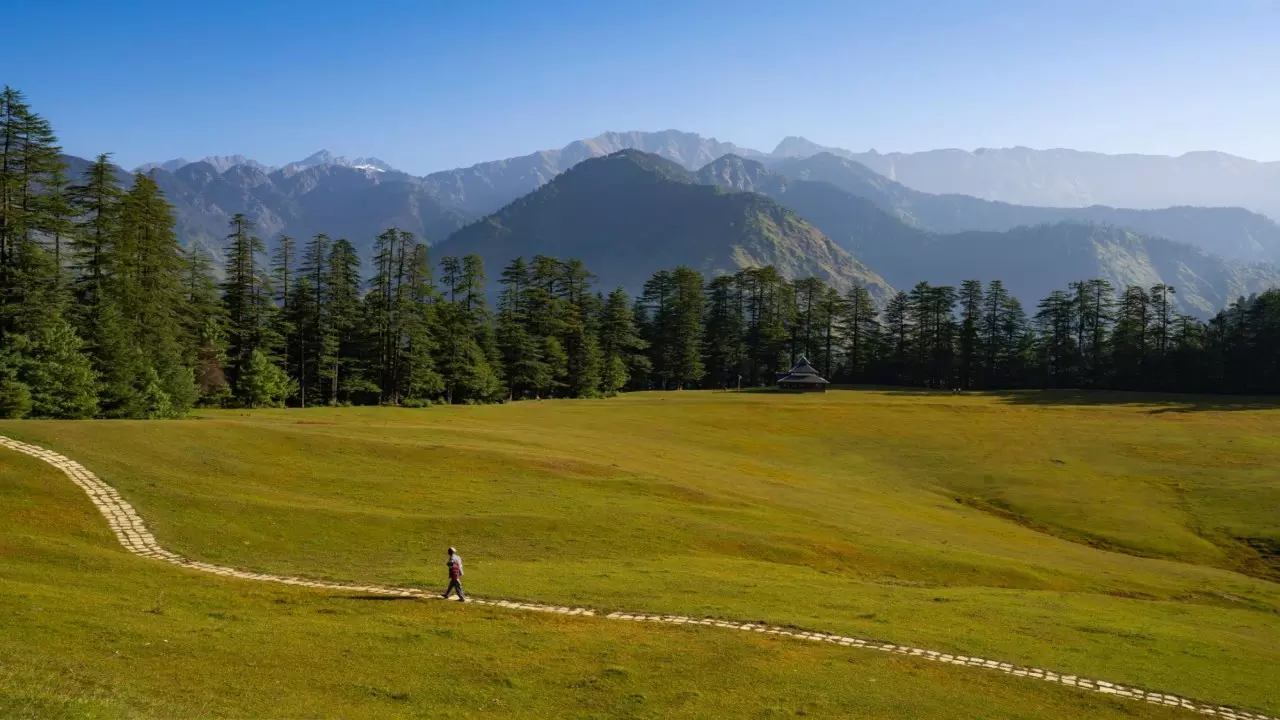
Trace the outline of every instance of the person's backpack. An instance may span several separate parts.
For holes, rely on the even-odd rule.
[[[456,580],[460,579],[461,575],[461,571],[459,565],[456,563],[449,563],[449,576],[450,580]]]

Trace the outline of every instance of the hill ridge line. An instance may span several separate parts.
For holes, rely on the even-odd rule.
[[[603,619],[717,627],[894,653],[942,663],[986,669],[1047,682],[1053,682],[1083,690],[1189,710],[1198,714],[1234,720],[1280,720],[1266,715],[1104,681],[1057,673],[1039,668],[1018,666],[993,660],[818,632],[791,630],[759,623],[744,623],[707,618],[620,612],[606,614]],[[420,589],[317,581],[303,578],[249,572],[192,560],[166,550],[158,543],[136,511],[116,490],[78,463],[58,453],[0,435],[0,445],[43,461],[60,470],[86,493],[104,517],[121,545],[132,554],[163,561],[186,568],[233,578],[264,581],[319,589],[353,591],[389,596],[443,599],[438,594]],[[514,601],[471,598],[468,602],[512,609],[596,617],[596,611],[588,608],[560,606]]]

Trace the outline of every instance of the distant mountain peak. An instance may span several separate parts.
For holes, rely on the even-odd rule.
[[[380,159],[372,157],[358,157],[352,160],[342,156],[337,156],[324,148],[313,153],[304,159],[287,164],[282,169],[287,174],[292,174],[309,168],[321,166],[336,166],[372,172],[379,172],[394,171],[393,167]]]
[[[799,136],[787,136],[780,141],[771,154],[775,157],[806,157],[830,151],[830,148],[825,147]]]
[[[149,162],[141,165],[134,169],[134,172],[148,173],[153,170],[160,169],[173,172],[193,162],[185,158],[176,158],[162,162]]]

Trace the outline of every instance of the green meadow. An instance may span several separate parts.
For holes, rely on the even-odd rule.
[[[998,659],[1270,712],[1280,712],[1280,404],[1138,395],[1022,394],[963,395],[861,390],[809,396],[695,392],[639,393],[606,400],[547,401],[468,407],[205,411],[186,421],[0,422],[0,433],[61,452],[90,468],[137,507],[162,545],[191,558],[262,572],[443,589],[445,547],[456,544],[465,561],[467,591],[483,597],[768,622]],[[383,600],[222,579],[126,555],[80,490],[50,466],[0,448],[0,716],[7,717],[785,717],[1175,717],[1173,711],[1030,680],[858,650],[707,628],[651,626],[422,601]]]

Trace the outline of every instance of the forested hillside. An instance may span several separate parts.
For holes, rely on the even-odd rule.
[[[1116,226],[1147,235],[1157,236],[1192,245],[1231,261],[1280,263],[1280,225],[1268,217],[1237,207],[1196,207],[1184,206],[1138,210],[1095,205],[1084,207],[1039,207],[986,200],[959,194],[932,194],[914,190],[879,174],[854,160],[824,152],[806,157],[787,158],[770,164],[773,171],[792,178],[828,182],[855,195],[871,200],[884,209],[921,228],[941,233],[954,233],[973,230],[1004,231],[1021,226],[1074,222]]]
[[[537,254],[583,259],[608,287],[619,286],[636,293],[655,270],[684,264],[708,276],[731,273],[746,267],[774,266],[787,279],[818,277],[844,291],[857,283],[869,287],[876,298],[886,299],[889,287],[881,278],[794,213],[763,196],[749,193],[726,193],[698,183],[680,166],[657,156],[630,150],[583,162],[540,189],[486,219],[461,230],[439,246],[440,253],[461,255],[476,253],[491,267],[505,265],[517,256]]]
[[[1029,304],[1079,278],[1105,278],[1115,286],[1166,284],[1180,288],[1174,304],[1180,311],[1207,318],[1236,298],[1280,285],[1280,272],[1274,265],[1227,262],[1194,246],[1105,224],[1074,222],[1020,226],[1002,232],[976,231],[943,234],[923,230],[910,214],[911,204],[895,205],[870,190],[859,196],[830,181],[804,180],[783,175],[753,161],[728,155],[700,170],[700,180],[726,188],[759,192],[796,211],[895,287],[907,287],[920,280],[954,286],[966,279],[1007,279],[1010,293]],[[884,186],[893,185],[863,168],[861,175]],[[856,162],[842,161],[838,167],[857,170]]]

